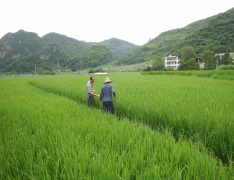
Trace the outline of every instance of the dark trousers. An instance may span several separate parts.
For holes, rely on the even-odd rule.
[[[113,101],[106,101],[104,102],[103,103],[103,110],[104,112],[108,111],[109,113],[114,114],[114,112]]]
[[[93,96],[92,95],[88,95],[87,97],[88,101],[88,107],[91,107],[93,100]]]

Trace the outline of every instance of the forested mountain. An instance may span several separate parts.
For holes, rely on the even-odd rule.
[[[8,33],[0,39],[0,50],[2,54],[4,54],[6,55],[1,55],[2,60],[3,59],[6,58],[6,60],[9,53],[13,53],[15,52],[20,53],[21,56],[23,56],[31,54],[34,52],[35,52],[42,48],[44,44],[43,40],[35,33],[29,32],[27,32],[23,30],[19,30],[18,32],[14,33]],[[6,54],[5,53],[2,52],[6,52]]]
[[[46,45],[45,47],[38,51],[28,56],[26,56],[22,58],[20,58],[14,61],[8,66],[7,67],[6,71],[9,72],[9,71],[24,72],[30,72],[34,71],[35,67],[37,68],[41,67],[45,70],[52,71],[56,69],[57,68],[57,64],[59,64],[60,68],[65,68],[67,64],[67,59],[68,61],[69,57],[63,50],[59,45],[53,44],[49,44],[51,45]]]
[[[110,50],[114,55],[117,59],[126,53],[134,49],[139,46],[133,44],[126,41],[121,40],[116,38],[111,38],[111,39],[100,42],[99,44],[102,44],[109,48]]]
[[[224,53],[227,49],[230,53],[234,51],[234,8],[233,8],[223,13],[218,15],[211,19],[211,21],[203,26],[203,27],[195,31],[184,39],[176,44],[172,50],[171,52],[176,53],[181,49],[186,46],[193,46],[197,55],[201,55],[202,54],[204,50],[210,50],[214,52],[215,53]]]
[[[162,33],[151,41],[146,44],[131,51],[123,55],[119,61],[120,64],[132,64],[146,61],[154,59],[157,56],[163,57],[169,55],[177,55],[182,48],[186,46],[193,46],[198,57],[205,50],[211,50],[215,53],[225,52],[227,48],[230,51],[234,51],[233,37],[234,33],[233,24],[234,15],[234,10],[232,7],[229,11],[192,23],[185,27],[180,29],[176,29],[165,32]]]
[[[60,68],[70,67],[73,70],[85,68],[92,68],[113,61],[118,57],[128,51],[132,50],[136,45],[120,40],[113,38],[109,40],[104,41],[100,43],[88,43],[83,41],[79,41],[75,39],[56,33],[50,33],[46,35],[41,38],[35,33],[28,32],[21,30],[15,33],[9,33],[4,36],[0,41],[0,72],[7,72],[11,71],[22,72],[30,72],[34,71],[35,67],[41,67],[46,70],[52,71],[58,68],[57,64],[59,63]]]
[[[40,51],[45,45],[45,44],[37,34],[35,33],[26,32],[22,30],[19,31],[15,33],[8,33],[0,39],[0,71],[6,71],[6,67],[10,65],[15,61],[20,58],[31,55],[35,52]]]
[[[69,60],[68,63],[69,66],[73,71],[84,68],[92,68],[109,63],[114,60],[113,54],[111,52],[109,48],[108,48],[104,45],[99,44],[91,47],[91,48],[84,52],[80,54],[80,55]]]
[[[182,49],[187,46],[192,46],[194,49],[197,57],[201,55],[205,50],[210,50],[215,53],[224,53],[227,49],[230,53],[234,51],[234,30],[233,26],[234,22],[234,8],[233,8],[225,12],[190,24],[183,28],[171,30],[162,33],[153,40],[142,46],[137,46],[128,42],[114,38],[97,43],[89,43],[81,41],[56,33],[50,33],[40,38],[36,33],[28,32],[21,30],[15,33],[8,33],[0,39],[0,72],[7,72],[12,71],[21,72],[19,71],[28,72],[33,71],[35,67],[42,67],[47,70],[54,70],[58,68],[57,64],[62,68],[66,67],[75,70],[87,68],[92,68],[118,60],[118,64],[133,64],[151,60],[169,55],[178,55],[181,50]]]
[[[50,33],[46,35],[41,38],[48,44],[55,44],[59,45],[59,47],[63,49],[67,54],[73,57],[73,56],[77,56],[81,53],[87,50],[96,43],[88,43],[83,41],[79,41],[73,38],[68,37],[64,35],[61,35],[57,33]]]

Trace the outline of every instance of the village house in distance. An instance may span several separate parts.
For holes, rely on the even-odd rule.
[[[178,56],[174,56],[168,55],[170,56],[164,57],[165,61],[165,67],[167,68],[168,67],[172,67],[176,70],[177,70],[179,65],[181,64],[179,64],[179,60],[180,60]]]
[[[170,56],[164,57],[165,61],[165,65],[166,69],[168,67],[173,67],[175,71],[176,69],[177,71],[179,64],[180,66],[179,60],[180,60],[178,56],[174,56],[168,55]],[[197,58],[196,57],[195,62],[199,64],[200,68],[204,68],[204,63],[201,58]]]
[[[180,60],[178,56],[174,56],[170,55],[166,57],[164,57],[165,61],[165,65],[166,69],[168,67],[172,67],[176,70],[177,70],[179,65],[181,64],[179,64],[179,60]],[[196,58],[195,62],[199,64],[200,68],[204,68],[204,63],[201,58]],[[222,57],[223,57],[225,53],[221,53],[219,54],[215,54],[215,57],[220,56],[220,59],[222,59]],[[229,53],[233,60],[234,60],[234,52],[230,52],[232,53]],[[233,62],[234,64],[234,61]]]
[[[223,57],[225,53],[221,53],[219,54],[215,54],[215,57],[219,56],[221,60],[222,58]],[[234,52],[230,52],[232,53],[229,53],[233,60],[233,64],[234,62]]]

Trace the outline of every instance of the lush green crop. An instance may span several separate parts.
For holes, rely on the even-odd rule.
[[[190,76],[171,79],[167,76],[161,76],[157,79],[153,76],[142,76],[138,73],[110,75],[116,90],[117,96],[114,103],[117,117],[101,112],[99,100],[95,99],[94,108],[88,108],[86,104],[86,90],[85,86],[89,78],[86,76],[25,79],[0,79],[0,160],[0,178],[5,179],[128,179],[233,179],[233,167],[231,159],[228,164],[223,165],[220,160],[215,158],[210,150],[205,148],[202,141],[208,139],[208,136],[202,138],[202,127],[208,124],[221,138],[223,132],[226,138],[233,137],[225,123],[227,117],[233,116],[230,111],[232,107],[228,98],[221,100],[219,106],[222,110],[223,115],[228,112],[230,113],[221,118],[221,113],[217,113],[217,119],[204,119],[201,125],[195,119],[193,111],[187,115],[184,109],[189,110],[195,107],[203,107],[202,100],[206,102],[211,96],[206,99],[201,95],[202,99],[189,109],[186,97],[181,98],[173,103],[172,99],[173,95],[188,94],[186,90],[190,90],[190,100],[194,100],[197,94],[192,89],[199,89],[197,84],[201,78],[192,78],[194,82],[184,88],[181,83],[191,82]],[[231,84],[225,81],[206,79],[203,83],[199,84],[203,89],[212,90],[214,85],[221,85],[219,90],[227,89],[227,95],[231,89]],[[193,136],[196,142],[191,138],[187,140],[178,135],[176,141],[170,132],[176,133],[175,128],[179,132],[192,133],[184,129],[183,122],[192,123],[191,128],[198,132]],[[105,76],[97,76],[93,87],[98,93]],[[205,112],[198,110],[201,115],[208,113],[213,117],[209,104]],[[170,93],[180,87],[180,93],[170,94]],[[165,129],[161,134],[157,129]],[[172,111],[174,107],[180,110]],[[217,120],[223,120],[218,125]],[[214,141],[221,141],[221,139],[214,139]],[[217,108],[213,103],[211,107]],[[182,121],[176,122],[180,117]],[[214,96],[213,101],[218,101]],[[228,125],[233,128],[233,123]],[[135,121],[134,118],[143,122]],[[230,117],[229,121],[234,122]],[[131,123],[128,118],[132,119]]]
[[[154,129],[170,129],[176,138],[182,135],[196,141],[202,141],[209,149],[215,153],[217,157],[221,158],[223,162],[228,163],[229,159],[232,159],[234,147],[234,134],[234,116],[233,111],[234,107],[233,98],[233,92],[234,82],[230,81],[208,79],[194,77],[180,76],[143,76],[138,73],[129,73],[127,74],[117,74],[109,75],[111,79],[113,78],[117,96],[114,102],[117,116],[121,118],[136,119],[145,123]],[[85,87],[89,77],[69,77],[34,79],[30,84],[50,92],[56,93],[65,96],[82,103],[86,103],[86,91]],[[105,76],[96,76],[94,88],[97,92],[103,83]],[[94,106],[101,109],[101,105],[96,97]]]
[[[209,77],[215,79],[221,79],[230,80],[234,80],[234,71],[232,70],[207,70],[205,71],[146,71],[140,72],[144,75],[175,75],[190,76],[192,75],[200,77]]]

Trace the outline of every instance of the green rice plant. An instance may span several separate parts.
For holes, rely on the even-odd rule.
[[[234,76],[234,71],[232,70],[219,70],[214,72],[217,72],[215,74],[219,75],[223,75]]]
[[[47,89],[51,91],[50,93],[43,91],[28,84],[28,79],[0,79],[0,94],[1,98],[0,105],[0,175],[1,179],[233,179],[233,167],[231,162],[228,166],[224,165],[204,148],[202,144],[179,138],[177,143],[171,135],[170,131],[166,131],[162,134],[148,127],[141,123],[131,122],[127,119],[120,120],[114,116],[102,113],[99,109],[93,108],[89,108],[79,101],[75,101],[71,98],[76,97],[66,93],[70,98],[65,97],[53,92],[49,85]],[[54,79],[57,88],[65,89],[64,82],[71,83],[74,78],[60,78],[65,81],[61,81],[57,78],[43,78],[33,79],[38,82],[42,81],[46,85],[46,80],[51,83]],[[75,77],[76,81],[80,78]]]
[[[174,75],[178,75],[189,76],[194,75],[194,71],[177,71],[179,72]]]
[[[195,75],[199,77],[210,77],[212,76],[217,72],[212,70],[207,70],[205,71],[198,71],[194,72],[194,76]]]
[[[142,71],[141,74],[146,75],[175,75],[176,74],[175,71]]]
[[[219,79],[230,80],[234,80],[234,76],[222,75],[218,75],[216,74],[211,77],[214,79]]]
[[[144,78],[136,77],[130,79],[129,81],[125,79],[122,86],[132,90],[133,92],[122,94],[128,102],[126,105],[122,105],[123,101],[116,107],[118,108],[122,106],[121,112],[126,112],[124,115],[129,118],[137,116],[148,124],[153,128],[162,127],[171,128],[175,136],[175,137],[181,133],[190,138],[195,139],[202,139],[206,146],[213,150],[217,156],[226,162],[233,156],[233,146],[234,118],[232,109],[234,108],[233,100],[233,83],[207,79],[203,79],[192,77],[186,77],[172,76],[168,77],[162,76],[154,77],[148,76],[144,76]],[[133,97],[136,97],[127,99],[126,96]]]
[[[176,75],[189,76],[194,75],[200,77],[207,77],[216,79],[220,79],[233,80],[234,75],[234,71],[233,70],[229,70],[232,68],[225,70],[212,70],[194,71],[144,71],[140,73],[143,75],[160,75],[158,74],[167,75]],[[219,76],[221,77],[218,77]]]
[[[234,140],[234,118],[233,111],[234,105],[233,100],[233,82],[218,80],[203,78],[180,76],[155,76],[145,75],[143,76],[139,73],[123,73],[119,74],[109,74],[108,76],[112,79],[118,97],[114,99],[115,113],[119,118],[137,119],[138,121],[148,125],[153,129],[159,129],[163,131],[165,129],[170,129],[176,139],[182,135],[194,141],[202,141],[205,145],[212,152],[226,164],[233,159],[234,145],[233,138]],[[89,77],[85,76],[78,76],[76,77],[36,78],[29,81],[30,84],[46,91],[56,93],[74,100],[79,103],[87,104],[85,87]],[[104,80],[105,76],[101,75],[96,77],[94,88],[98,94],[98,92]],[[95,97],[94,107],[101,109],[100,101]]]
[[[234,65],[222,65],[217,68],[220,70],[234,70]]]

